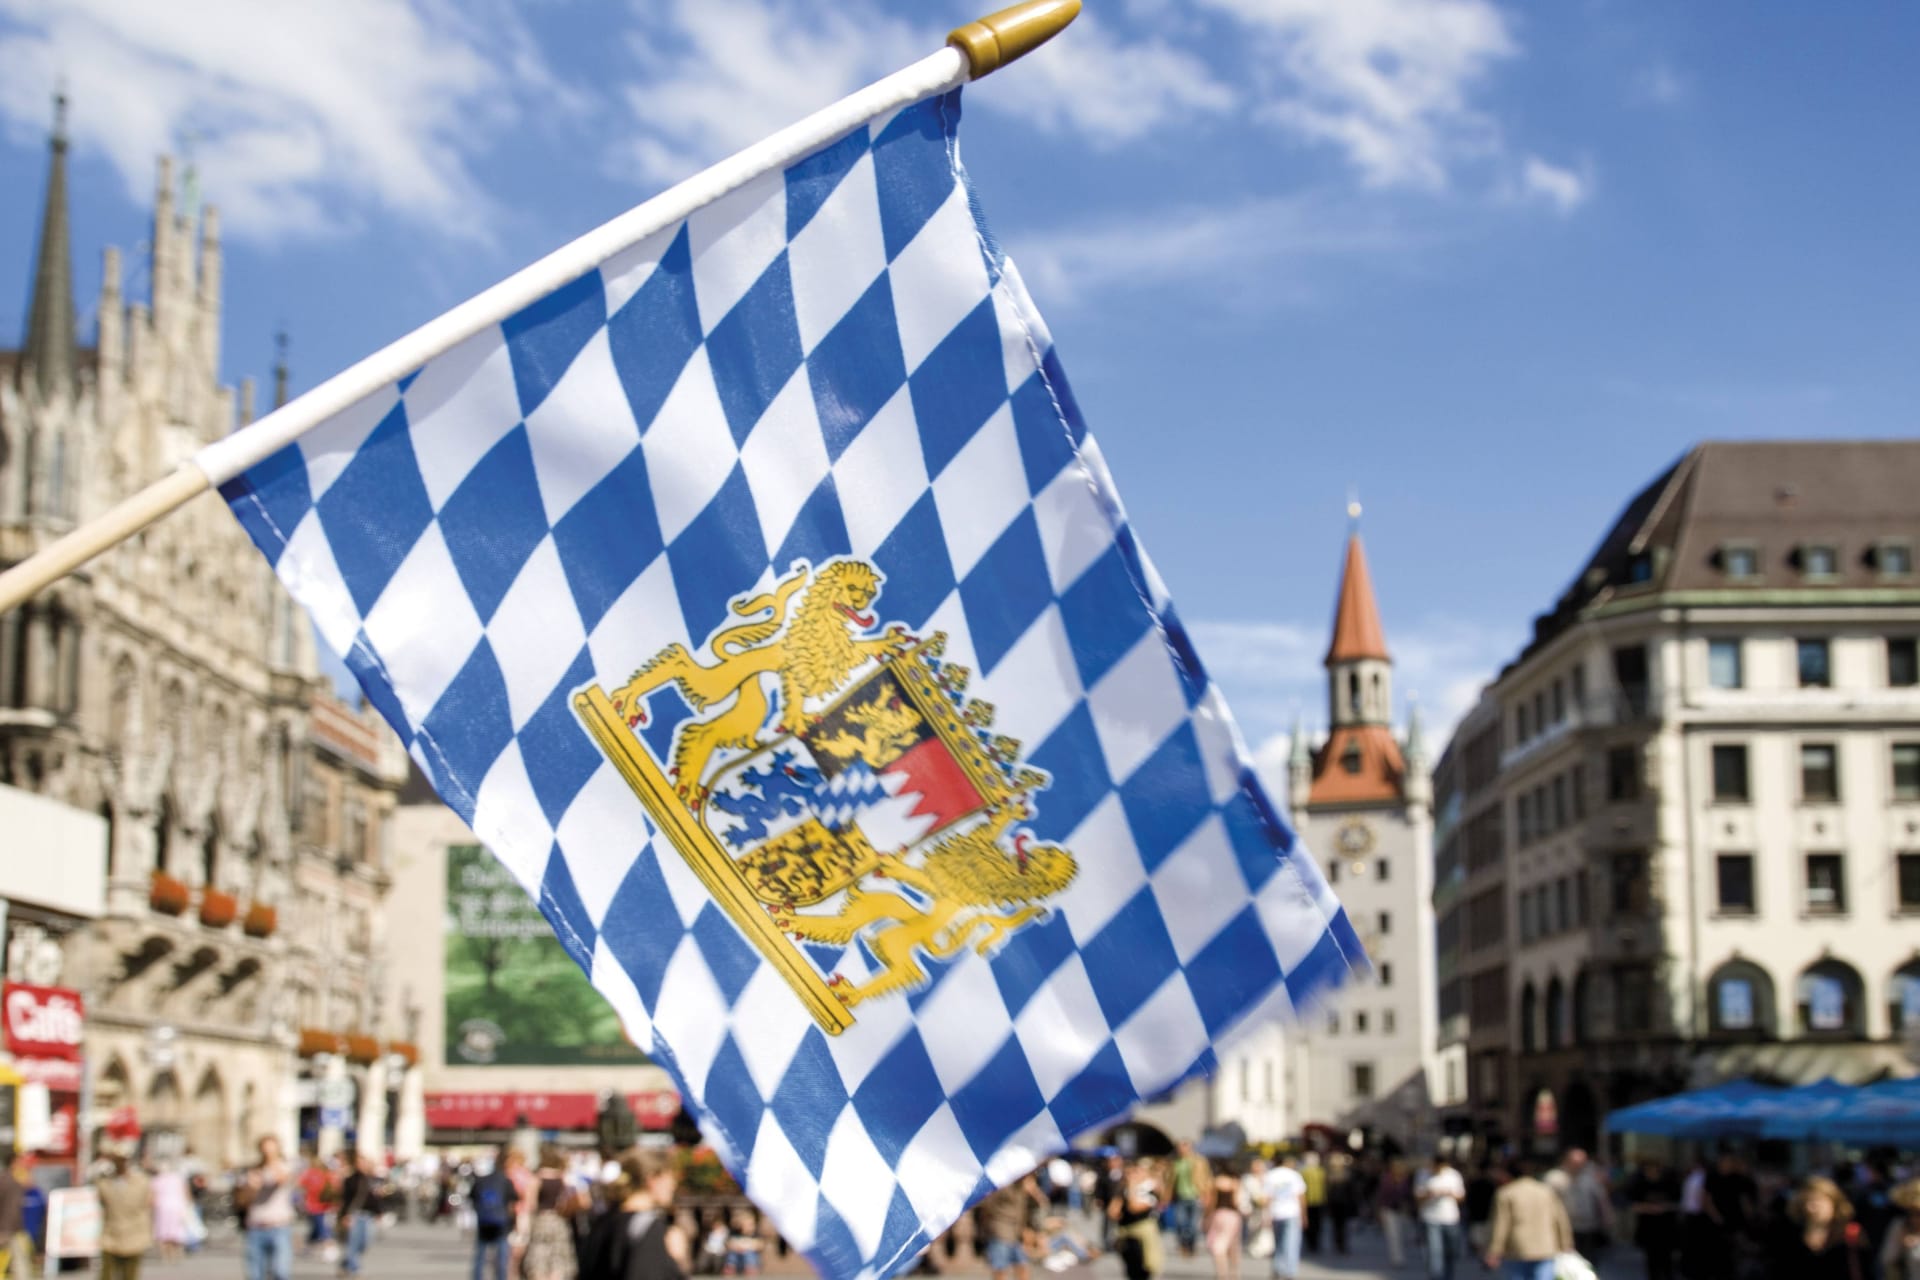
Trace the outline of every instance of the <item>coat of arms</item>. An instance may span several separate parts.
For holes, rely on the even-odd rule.
[[[801,562],[770,591],[733,601],[731,619],[696,653],[671,644],[610,693],[592,685],[575,694],[575,709],[595,742],[626,778],[657,825],[744,934],[790,983],[822,1028],[835,1035],[853,1024],[852,1008],[867,1000],[916,988],[929,980],[925,965],[972,950],[988,955],[1017,930],[1045,916],[1044,901],[1066,888],[1078,870],[1070,852],[1021,829],[1049,776],[1021,762],[1019,742],[991,734],[993,707],[965,696],[969,670],[944,659],[945,635],[916,637],[897,625],[876,633],[881,576],[865,562],[839,558],[817,570]],[[674,709],[689,708],[666,739],[651,719],[656,697],[667,689]]]

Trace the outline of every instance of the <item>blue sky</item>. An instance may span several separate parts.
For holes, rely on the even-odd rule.
[[[1444,726],[1518,645],[1631,492],[1701,438],[1914,434],[1920,301],[1920,172],[1912,163],[1920,8],[1757,3],[1734,10],[1630,0],[1528,6],[1456,0],[1091,0],[1088,16],[1050,48],[968,91],[963,150],[991,222],[1026,274],[1138,525],[1256,745],[1321,709],[1321,669],[1350,487],[1355,487],[1401,686]],[[73,95],[76,260],[83,297],[98,286],[98,247],[144,240],[157,151],[186,148],[227,225],[225,365],[230,378],[268,374],[276,326],[290,330],[297,391],[709,161],[931,48],[975,7],[943,0],[538,0],[337,0],[327,5],[0,0],[0,345],[14,345],[24,316],[51,85],[63,75]]]

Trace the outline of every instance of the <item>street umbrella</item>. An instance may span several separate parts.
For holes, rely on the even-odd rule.
[[[1607,1119],[1608,1130],[1690,1139],[1748,1136],[1757,1131],[1749,1110],[1753,1104],[1781,1091],[1742,1078],[1716,1086],[1642,1103],[1613,1112]]]
[[[1779,1091],[1767,1097],[1753,1100],[1748,1110],[1758,1121],[1757,1136],[1785,1140],[1809,1140],[1827,1137],[1825,1126],[1860,1090],[1827,1077],[1809,1084]]]
[[[1913,1149],[1920,1148],[1920,1077],[1888,1080],[1860,1088],[1823,1124],[1820,1136],[1836,1141],[1869,1146],[1888,1146]]]

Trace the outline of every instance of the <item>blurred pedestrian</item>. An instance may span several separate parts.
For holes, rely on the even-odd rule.
[[[302,1211],[308,1222],[308,1233],[302,1248],[303,1255],[310,1255],[318,1251],[325,1255],[332,1242],[331,1208],[336,1198],[335,1176],[329,1161],[322,1159],[310,1148],[298,1177]]]
[[[1409,1172],[1405,1161],[1397,1157],[1388,1161],[1380,1176],[1375,1193],[1376,1212],[1388,1252],[1390,1266],[1397,1268],[1404,1264],[1403,1234],[1407,1212],[1411,1204],[1411,1192]]]
[[[25,1187],[14,1174],[15,1152],[11,1145],[0,1144],[0,1277],[13,1274],[13,1260],[23,1240],[27,1240],[27,1248],[31,1248],[30,1239],[25,1236]]]
[[[1266,1177],[1268,1209],[1274,1240],[1272,1256],[1272,1274],[1280,1280],[1291,1280],[1298,1276],[1304,1223],[1307,1211],[1306,1185],[1291,1153],[1283,1156]]]
[[[584,1247],[580,1267],[580,1280],[684,1280],[692,1268],[691,1241],[673,1220],[673,1204],[679,1180],[670,1156],[654,1148],[632,1151],[621,1158],[608,1191],[613,1206],[595,1224]]]
[[[1306,1251],[1317,1255],[1320,1249],[1321,1238],[1325,1223],[1327,1199],[1327,1179],[1322,1157],[1319,1152],[1310,1150],[1305,1155],[1299,1171],[1306,1188],[1306,1211],[1303,1226],[1303,1235]]]
[[[995,1280],[1030,1280],[1029,1258],[1025,1246],[1029,1221],[1034,1209],[1034,1193],[1029,1191],[1026,1178],[990,1193],[980,1204],[977,1213],[987,1266]]]
[[[1849,1199],[1831,1179],[1816,1175],[1806,1178],[1787,1206],[1786,1221],[1777,1227],[1766,1248],[1768,1280],[1864,1280],[1866,1260],[1858,1225],[1852,1221],[1853,1211]]]
[[[142,1171],[132,1165],[124,1153],[117,1152],[110,1157],[110,1171],[95,1184],[100,1206],[100,1280],[138,1280],[142,1258],[153,1245],[153,1197],[150,1181]]]
[[[1216,1280],[1239,1280],[1244,1220],[1239,1208],[1239,1184],[1235,1178],[1223,1175],[1215,1179],[1212,1190],[1212,1207],[1207,1222],[1205,1237],[1208,1252],[1213,1262]]]
[[[1494,1270],[1501,1270],[1506,1280],[1553,1280],[1556,1256],[1573,1251],[1572,1230],[1564,1207],[1556,1193],[1537,1177],[1531,1164],[1519,1164],[1510,1168],[1511,1180],[1496,1193],[1494,1215],[1486,1264]]]
[[[472,1280],[484,1280],[490,1258],[494,1280],[507,1280],[513,1246],[512,1237],[517,1218],[520,1193],[508,1171],[508,1162],[516,1156],[510,1146],[502,1144],[492,1167],[474,1180],[470,1197],[475,1226],[475,1246],[472,1264]]]
[[[1584,1149],[1575,1146],[1567,1151],[1559,1165],[1548,1174],[1544,1181],[1559,1197],[1573,1231],[1576,1251],[1591,1263],[1599,1263],[1612,1234],[1612,1208],[1607,1187]]]
[[[1182,1139],[1177,1145],[1170,1173],[1175,1233],[1183,1256],[1192,1256],[1196,1251],[1209,1188],[1209,1170],[1206,1160],[1196,1154],[1190,1141]]]
[[[177,1261],[190,1238],[191,1193],[186,1176],[173,1161],[164,1161],[151,1180],[153,1207],[153,1235],[158,1248],[159,1261],[166,1263]]]
[[[1348,1238],[1349,1224],[1358,1211],[1360,1188],[1353,1166],[1352,1158],[1344,1152],[1334,1152],[1328,1158],[1326,1164],[1326,1207],[1332,1230],[1334,1252],[1344,1256],[1348,1253]]]
[[[1649,1280],[1673,1280],[1675,1254],[1680,1242],[1680,1182],[1671,1170],[1657,1158],[1647,1158],[1629,1181],[1626,1189],[1628,1205],[1634,1216],[1634,1245],[1642,1251]]]
[[[573,1221],[582,1208],[579,1196],[567,1182],[564,1157],[557,1147],[549,1146],[543,1149],[537,1174],[533,1213],[523,1265],[526,1280],[574,1280],[578,1269]]]
[[[371,1161],[356,1151],[348,1151],[345,1161],[348,1171],[339,1190],[338,1224],[343,1246],[339,1271],[342,1276],[356,1276],[360,1274],[363,1258],[372,1241],[374,1221],[378,1208],[378,1184]]]
[[[258,1140],[259,1160],[242,1178],[236,1190],[236,1207],[242,1212],[245,1231],[245,1273],[248,1280],[292,1280],[292,1226],[296,1213],[294,1176],[276,1137],[266,1136]]]
[[[1896,1214],[1886,1231],[1879,1255],[1882,1280],[1920,1280],[1920,1177],[1894,1185],[1889,1194],[1890,1203]]]
[[[1428,1168],[1415,1183],[1413,1194],[1425,1241],[1427,1269],[1430,1280],[1452,1280],[1461,1250],[1461,1220],[1466,1191],[1464,1180],[1443,1152],[1435,1152]]]
[[[1154,1170],[1143,1161],[1128,1165],[1120,1195],[1110,1204],[1109,1213],[1116,1226],[1115,1245],[1129,1280],[1151,1280],[1162,1272],[1164,1256],[1159,1219],[1167,1195]]]

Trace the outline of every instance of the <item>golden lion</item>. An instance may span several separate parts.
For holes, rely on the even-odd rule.
[[[718,662],[704,666],[680,643],[669,645],[612,694],[612,705],[631,725],[645,722],[644,698],[671,682],[697,713],[733,697],[732,704],[712,718],[684,723],[675,736],[671,767],[679,795],[696,811],[704,806],[708,790],[703,776],[716,749],[753,747],[766,726],[772,709],[760,676],[777,674],[781,693],[780,727],[785,734],[796,735],[805,722],[804,701],[832,695],[864,662],[901,652],[915,639],[898,625],[879,637],[856,637],[875,623],[866,612],[880,590],[880,577],[870,565],[857,561],[838,561],[814,572],[802,563],[768,593],[735,603],[731,610],[741,617],[765,616],[718,631],[707,646]],[[796,593],[804,593],[789,619],[787,607]]]
[[[1008,934],[1042,917],[1047,909],[1037,902],[1065,890],[1078,873],[1072,853],[1052,843],[1033,844],[1025,833],[1015,836],[1011,855],[998,844],[1011,822],[1029,813],[1017,797],[990,810],[985,821],[938,841],[928,852],[922,867],[913,867],[897,856],[884,857],[878,873],[925,896],[932,905],[923,909],[901,894],[849,888],[840,911],[832,916],[790,915],[777,920],[783,929],[800,938],[830,945],[845,945],[864,932],[880,968],[867,981],[849,987],[837,975],[830,984],[836,997],[848,1007],[875,997],[918,986],[927,980],[918,952],[936,960],[949,959],[970,944],[981,955],[989,954]]]

